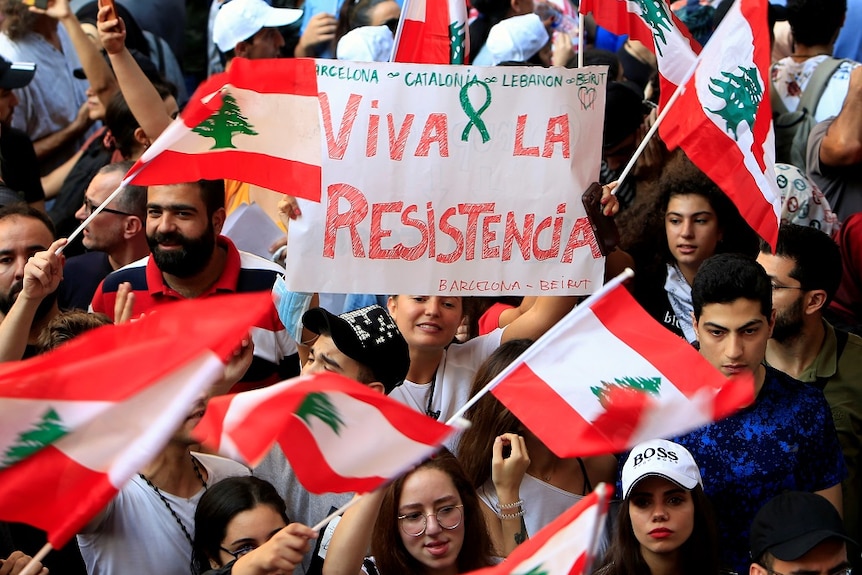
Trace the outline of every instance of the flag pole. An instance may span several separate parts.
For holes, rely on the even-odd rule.
[[[311,528],[314,531],[318,532],[336,517],[342,514],[347,510],[360,501],[365,494],[360,494],[341,506]]]
[[[584,67],[584,49],[585,25],[584,21],[586,15],[579,12],[578,27],[578,54],[577,67],[580,68]]]
[[[700,62],[701,55],[699,54],[672,95],[668,100],[652,126],[643,139],[630,160],[617,180],[618,186],[610,193],[615,194],[615,191],[620,189],[625,179],[634,167],[637,160],[644,150],[671,108],[675,102],[685,91],[685,85],[694,74]]]
[[[136,177],[143,167],[143,165],[133,173],[125,177],[118,186],[100,205],[96,207],[86,219],[68,236],[66,245],[60,247],[55,253],[61,255],[65,247],[69,245],[89,224],[99,213],[125,189],[133,178]]]
[[[558,332],[569,328],[567,324],[576,317],[589,313],[590,303],[618,286],[628,279],[634,276],[634,271],[630,268],[626,268],[623,272],[606,283],[586,300],[577,306],[553,326],[535,342],[532,347],[522,353],[522,356],[539,346],[543,341],[554,338]],[[465,413],[486,394],[502,380],[519,367],[520,356],[505,368],[484,387],[472,397],[447,421],[447,425],[457,425],[458,420],[462,420]]]
[[[31,559],[20,573],[20,575],[34,575],[37,573],[36,569],[36,565],[42,561],[53,548],[50,543],[46,543]]]

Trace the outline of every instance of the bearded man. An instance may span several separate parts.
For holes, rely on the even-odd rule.
[[[91,306],[92,310],[104,313],[113,318],[118,297],[124,299],[130,294],[131,317],[135,317],[167,302],[188,298],[205,297],[220,294],[270,290],[283,268],[262,258],[238,250],[227,237],[220,235],[225,220],[224,185],[223,180],[201,180],[196,182],[151,186],[147,190],[146,233],[150,255],[108,275],[96,291]],[[271,313],[252,330],[254,357],[251,366],[233,392],[265,386],[299,374],[300,367],[296,344],[283,327],[274,304]]]
[[[823,391],[831,410],[849,474],[842,483],[843,517],[848,533],[858,542],[862,531],[862,433],[862,338],[835,329],[821,316],[835,295],[841,280],[842,266],[839,248],[826,234],[812,227],[793,225],[781,225],[774,256],[767,244],[763,243],[757,260],[764,268],[772,281],[773,301],[776,317],[772,336],[767,345],[766,360],[768,364],[798,380],[815,385]],[[854,569],[861,568],[860,551],[851,545],[850,554]]]

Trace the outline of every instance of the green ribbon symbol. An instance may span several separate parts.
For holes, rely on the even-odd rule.
[[[486,126],[481,118],[481,114],[490,106],[492,97],[491,90],[487,83],[475,77],[460,89],[460,103],[465,113],[470,120],[462,132],[461,137],[461,141],[468,141],[468,137],[471,130],[474,126],[479,132],[483,143],[489,142],[490,137]],[[483,87],[485,91],[485,101],[477,111],[471,103],[468,94],[468,89],[474,85],[479,85]]]

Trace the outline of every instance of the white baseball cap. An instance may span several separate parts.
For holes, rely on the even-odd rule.
[[[622,482],[623,498],[627,500],[633,488],[641,479],[651,476],[663,477],[685,489],[690,490],[698,485],[703,486],[701,475],[698,467],[690,452],[684,446],[662,439],[654,439],[639,444],[632,449],[623,467],[622,474]]]
[[[550,38],[546,28],[538,15],[531,13],[503,19],[490,29],[486,42],[486,48],[490,53],[493,66],[506,61],[526,62],[547,44]]]
[[[387,62],[391,54],[393,43],[393,34],[386,25],[379,26],[368,26],[358,27],[350,31],[339,40],[336,49],[336,59],[360,62]]]
[[[269,5],[263,0],[231,0],[222,5],[216,16],[213,29],[213,40],[221,52],[225,52],[235,49],[236,44],[249,38],[263,28],[274,28],[291,24],[302,16],[302,10],[275,8]]]

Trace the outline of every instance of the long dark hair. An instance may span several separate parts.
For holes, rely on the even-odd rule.
[[[424,469],[434,469],[442,471],[450,477],[463,503],[464,541],[457,559],[458,572],[463,573],[492,565],[493,550],[490,537],[487,530],[479,499],[455,456],[445,448],[421,464],[416,469],[395,481],[387,489],[383,499],[378,517],[373,529],[371,548],[380,575],[401,575],[407,573],[419,574],[425,571],[425,567],[408,552],[401,539],[398,524],[398,507],[405,480],[417,471]]]
[[[646,219],[645,228],[640,235],[639,245],[633,247],[633,252],[640,254],[647,260],[646,254],[652,254],[653,262],[645,262],[647,271],[664,270],[665,264],[673,263],[674,259],[668,246],[665,228],[665,216],[672,197],[687,195],[696,195],[705,198],[715,213],[718,225],[722,233],[722,239],[716,247],[715,253],[739,253],[756,258],[759,244],[757,235],[741,216],[737,208],[718,186],[688,159],[682,151],[678,150],[672,154],[663,170],[659,183],[660,192],[652,210]]]
[[[219,551],[229,523],[235,516],[244,511],[250,510],[260,505],[267,505],[280,514],[287,525],[289,522],[284,501],[270,483],[259,478],[250,476],[228,478],[214,484],[204,493],[199,502],[195,514],[194,558],[201,571],[207,571],[211,559],[219,563]]]
[[[700,485],[690,491],[694,506],[694,526],[691,535],[680,547],[681,572],[686,575],[718,575],[717,536],[712,508]],[[607,551],[601,568],[593,573],[604,575],[652,575],[641,553],[640,544],[635,537],[629,510],[629,498],[620,507],[611,544]]]
[[[521,433],[523,425],[510,411],[491,394],[487,393],[466,412],[464,418],[471,422],[470,427],[461,436],[457,450],[458,457],[471,484],[476,490],[487,481],[491,473],[489,462],[491,458],[495,438],[505,433]],[[530,339],[515,339],[502,344],[492,353],[480,367],[474,378],[470,396],[474,396],[498,374],[509,365],[533,343]]]

